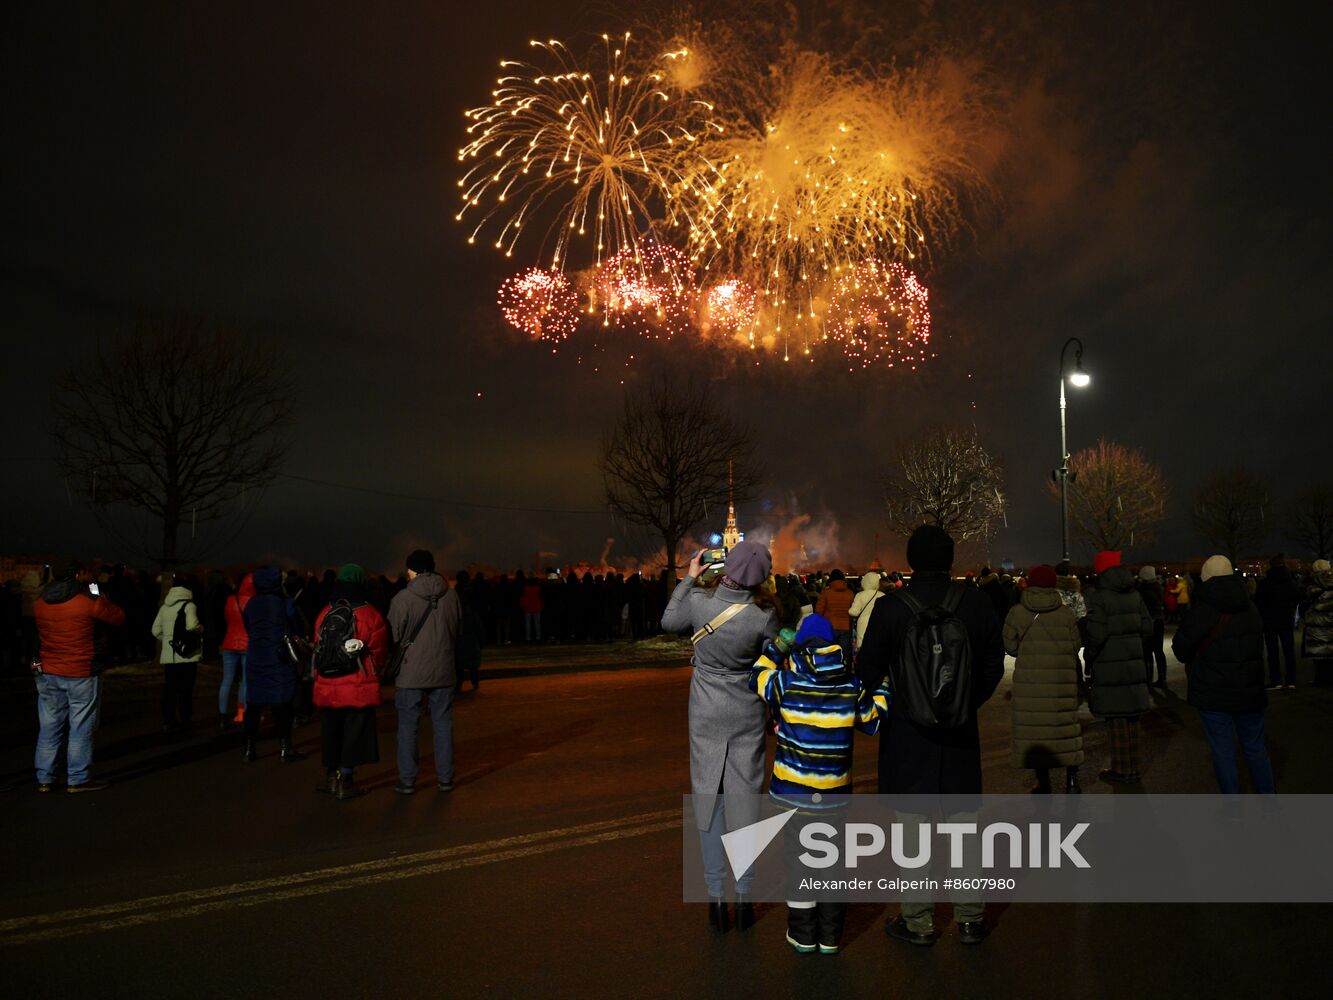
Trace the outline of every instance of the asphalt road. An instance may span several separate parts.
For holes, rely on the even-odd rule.
[[[701,906],[681,903],[679,796],[689,788],[685,719],[688,669],[657,666],[607,670],[630,659],[589,647],[553,647],[508,656],[506,674],[459,696],[456,719],[458,776],[455,792],[396,796],[391,707],[380,714],[381,763],[362,770],[370,795],[341,804],[313,791],[320,780],[317,722],[297,733],[309,760],[284,767],[267,739],[255,764],[242,765],[238,736],[159,736],[152,672],[113,673],[109,676],[95,771],[115,784],[96,796],[37,795],[31,780],[32,701],[23,678],[6,681],[0,712],[0,844],[0,980],[4,997],[297,997],[936,996],[989,997],[1322,996],[1333,907],[1017,905],[990,909],[994,933],[982,947],[963,948],[942,912],[943,938],[934,949],[913,949],[884,937],[885,907],[853,907],[840,957],[795,956],[784,945],[785,911],[766,905],[749,934],[710,935]],[[1308,688],[1275,694],[1269,714],[1269,747],[1283,792],[1328,792],[1333,691]],[[1146,791],[1213,791],[1206,745],[1173,662],[1171,691],[1145,719]],[[1031,776],[1009,769],[1007,682],[981,714],[987,791],[1022,792]],[[1086,793],[1113,793],[1094,779],[1106,751],[1104,727],[1088,721]],[[858,736],[857,787],[874,790],[873,740]],[[206,709],[217,672],[205,670],[196,703]],[[674,653],[642,651],[647,663],[672,662]]]

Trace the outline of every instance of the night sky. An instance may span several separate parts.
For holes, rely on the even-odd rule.
[[[595,460],[600,435],[620,406],[621,374],[596,373],[508,334],[494,312],[494,289],[516,264],[467,241],[454,216],[464,109],[486,101],[500,57],[525,54],[528,40],[631,28],[610,4],[591,14],[571,4],[488,0],[483,4],[19,4],[3,13],[5,116],[3,282],[8,330],[0,383],[12,433],[1,470],[0,549],[133,558],[145,525],[122,518],[111,536],[67,497],[46,432],[51,376],[101,337],[128,330],[144,309],[182,309],[284,341],[301,375],[295,443],[284,472],[374,490],[498,506],[582,511],[562,514],[472,508],[280,480],[219,538],[212,563],[276,559],[315,567],[352,560],[391,569],[417,544],[432,547],[449,571],[469,562],[504,568],[597,559],[613,537],[612,562],[657,548],[605,514]],[[1011,510],[991,554],[1023,564],[1058,558],[1058,508],[1044,493],[1058,456],[1057,361],[1065,337],[1082,336],[1093,385],[1070,398],[1071,449],[1105,437],[1143,448],[1172,481],[1171,518],[1142,559],[1204,554],[1185,514],[1197,482],[1217,468],[1243,462],[1268,477],[1279,502],[1329,472],[1329,289],[1326,77],[1313,26],[1287,19],[1281,6],[1223,5],[1167,13],[1159,3],[1071,3],[997,16],[988,4],[883,3],[884,58],[910,59],[913,45],[944,44],[986,59],[1016,99],[995,175],[1002,208],[977,221],[976,234],[928,271],[937,358],[917,374],[758,366],[680,344],[628,372],[630,388],[664,365],[710,384],[720,401],[759,426],[767,481],[762,498],[740,509],[742,527],[772,531],[806,513],[805,543],[825,565],[866,563],[879,530],[882,559],[894,565],[901,547],[881,522],[881,480],[898,438],[933,423],[975,424],[1004,465]]]

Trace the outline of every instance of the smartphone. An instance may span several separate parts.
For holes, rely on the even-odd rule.
[[[703,550],[700,559],[703,565],[708,566],[722,566],[725,562],[728,550],[724,547]]]
[[[95,582],[88,584],[90,594],[93,596],[99,596],[100,592],[99,585]]]

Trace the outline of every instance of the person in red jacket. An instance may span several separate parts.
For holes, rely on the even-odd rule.
[[[89,587],[82,564],[72,561],[52,566],[52,578],[33,605],[38,634],[40,670],[36,675],[40,729],[35,752],[35,763],[38,792],[53,792],[57,777],[56,770],[63,751],[66,761],[67,791],[73,793],[103,790],[109,783],[89,778],[94,734],[100,705],[100,677],[95,669],[95,630],[97,621],[116,628],[125,623],[124,611]]]
[[[229,711],[230,695],[233,685],[238,684],[236,723],[243,719],[246,696],[245,665],[249,639],[243,616],[244,609],[254,595],[253,574],[246,573],[241,580],[237,592],[226,599],[224,606],[226,629],[221,648],[223,675],[218,696],[219,732],[230,730],[234,724]]]
[[[328,782],[319,789],[343,801],[364,793],[354,783],[354,767],[379,761],[375,709],[380,700],[380,676],[389,656],[389,632],[382,614],[366,600],[366,576],[360,565],[348,564],[341,568],[327,605],[316,619],[314,661],[314,704],[321,708],[322,755]]]

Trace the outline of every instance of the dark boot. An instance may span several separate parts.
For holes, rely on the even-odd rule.
[[[820,954],[838,954],[848,904],[840,902],[821,902],[816,905],[817,925],[817,940]]]
[[[1081,785],[1079,779],[1079,769],[1075,766],[1070,766],[1066,768],[1066,792],[1069,794],[1078,794],[1082,792]]]
[[[356,785],[352,774],[343,774],[340,770],[336,775],[336,785],[334,793],[335,798],[341,801],[357,797],[365,793]]]
[[[806,954],[815,952],[818,947],[817,933],[818,929],[818,920],[816,907],[793,907],[789,905],[787,909],[788,927],[786,937],[787,942],[797,953]]]
[[[721,897],[710,897],[709,910],[709,926],[718,933],[726,933],[730,927],[730,921],[729,914],[725,899]]]
[[[745,931],[751,928],[755,922],[755,913],[753,903],[747,895],[738,892],[735,898],[735,926],[737,931]]]
[[[244,750],[243,758],[243,762],[247,763],[252,762],[256,759],[257,755],[256,740],[247,737]]]
[[[337,795],[339,771],[337,768],[327,769],[325,784],[317,787],[316,791],[322,793]]]
[[[1036,785],[1029,790],[1034,794],[1050,794],[1052,790],[1050,784],[1049,769],[1045,768],[1037,768],[1033,770],[1036,777]]]
[[[285,764],[294,763],[304,759],[304,754],[298,752],[292,747],[290,739],[282,739],[280,742],[280,761]]]
[[[218,728],[219,734],[224,734],[230,731],[234,728],[234,724],[231,719],[227,714],[219,714]]]

